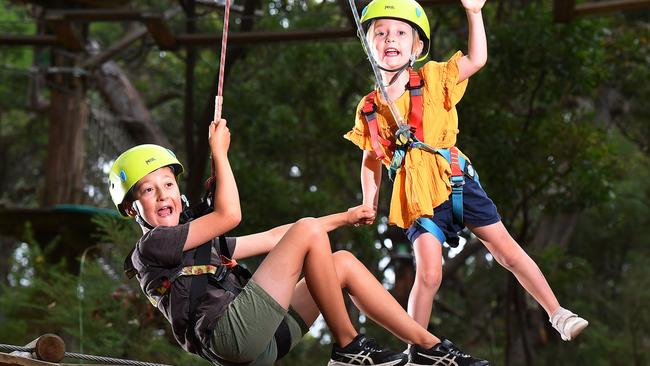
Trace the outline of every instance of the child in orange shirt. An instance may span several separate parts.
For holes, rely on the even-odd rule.
[[[414,0],[373,0],[363,11],[361,21],[369,47],[381,73],[388,97],[408,125],[396,121],[386,100],[375,90],[359,103],[354,128],[344,136],[363,150],[361,177],[363,204],[376,209],[381,179],[382,161],[394,181],[389,218],[389,222],[403,228],[413,245],[417,265],[415,281],[409,299],[408,312],[420,325],[428,326],[434,297],[441,283],[442,269],[442,243],[457,246],[459,231],[466,225],[480,239],[500,264],[512,272],[521,284],[545,309],[553,326],[565,341],[573,339],[589,324],[586,320],[561,307],[549,285],[536,264],[510,235],[502,223],[496,208],[479,183],[478,176],[467,157],[455,147],[458,123],[455,105],[463,96],[468,78],[482,68],[487,60],[487,45],[481,10],[486,0],[461,0],[467,14],[469,25],[468,56],[458,52],[446,62],[427,62],[418,72],[412,69],[413,63],[427,57],[430,41],[430,28],[424,9]]]

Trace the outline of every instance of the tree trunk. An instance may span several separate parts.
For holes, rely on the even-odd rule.
[[[103,64],[94,74],[97,83],[97,87],[112,111],[113,111],[119,121],[127,131],[133,141],[138,144],[147,143],[151,143],[160,145],[171,148],[171,144],[162,131],[153,121],[149,111],[137,90],[134,88],[125,74],[115,62],[110,61]]]
[[[70,74],[65,75],[60,74],[55,76],[55,85],[52,87],[49,114],[50,119],[48,149],[48,153],[45,170],[46,174],[46,181],[42,199],[43,206],[50,206],[62,203],[82,203],[83,189],[84,130],[88,115],[88,107],[85,102],[86,92],[85,82],[81,77]],[[60,62],[61,56],[54,56],[55,65],[63,66],[64,62]]]

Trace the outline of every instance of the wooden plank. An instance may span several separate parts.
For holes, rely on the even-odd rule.
[[[638,9],[646,7],[650,7],[650,0],[612,0],[608,1],[594,2],[579,4],[575,7],[575,15],[580,16],[598,14],[620,11]]]
[[[554,18],[556,22],[568,22],[574,17],[575,5],[575,0],[554,0],[554,6],[553,10],[554,14]]]
[[[146,27],[154,40],[160,49],[167,50],[173,50],[179,47],[178,46],[175,36],[164,21],[160,15],[156,14],[143,14],[142,16]]]
[[[0,352],[0,366],[116,366],[114,365],[92,363],[94,364],[65,363],[54,363],[32,359],[12,355]]]
[[[8,354],[0,352],[0,366],[59,366],[59,363],[54,363],[43,361],[36,360]]]

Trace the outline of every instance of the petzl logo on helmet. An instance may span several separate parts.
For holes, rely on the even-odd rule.
[[[146,160],[145,163],[148,164],[149,164],[155,161],[156,160],[153,156],[152,158]]]
[[[392,5],[387,5],[383,8],[386,9],[394,10],[396,8]]]

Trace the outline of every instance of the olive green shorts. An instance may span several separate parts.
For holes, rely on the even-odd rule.
[[[291,349],[299,342],[309,329],[302,318],[291,308],[287,311],[274,300],[271,296],[251,279],[243,289],[219,319],[213,333],[212,342],[212,350],[222,359],[239,365],[244,364],[250,366],[273,365],[277,358],[277,346],[274,333],[284,318],[289,329]]]

